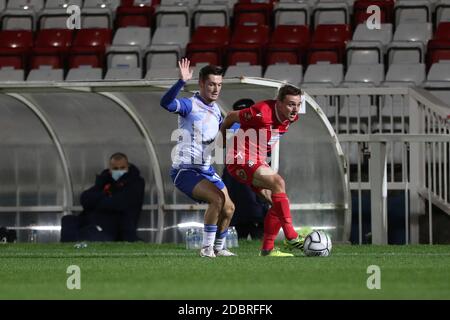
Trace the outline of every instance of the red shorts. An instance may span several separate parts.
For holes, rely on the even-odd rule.
[[[269,167],[268,163],[262,162],[258,162],[254,163],[250,161],[244,164],[227,164],[226,167],[231,176],[241,183],[250,186],[254,192],[259,193],[263,188],[253,186],[253,178],[255,173],[259,167],[264,166]]]

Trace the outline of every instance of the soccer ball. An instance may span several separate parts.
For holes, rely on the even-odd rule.
[[[324,232],[320,230],[318,231],[314,231],[308,234],[305,239],[304,244],[304,254],[307,256],[329,256],[331,252],[332,247],[332,243],[329,235]]]

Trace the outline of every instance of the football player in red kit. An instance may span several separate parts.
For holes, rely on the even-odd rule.
[[[279,257],[294,256],[290,253],[284,253],[274,247],[274,242],[281,227],[286,238],[284,242],[286,249],[303,249],[304,240],[294,229],[291,216],[289,202],[286,192],[284,179],[269,166],[266,161],[268,156],[271,152],[272,147],[287,130],[291,124],[298,120],[298,114],[301,104],[301,90],[291,85],[285,85],[279,89],[277,100],[267,100],[259,102],[248,108],[238,111],[232,111],[228,113],[222,125],[221,130],[225,146],[227,130],[236,122],[240,123],[240,129],[227,146],[226,168],[232,176],[240,182],[251,186],[254,191],[269,199],[272,205],[264,220],[264,237],[260,256],[274,256]],[[267,194],[267,190],[271,190],[271,198]]]

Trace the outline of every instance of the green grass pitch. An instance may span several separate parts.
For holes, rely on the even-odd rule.
[[[167,244],[162,245],[141,243],[89,243],[87,248],[76,249],[73,244],[0,244],[0,299],[204,299],[373,299],[450,299],[450,246],[363,246],[335,245],[330,257],[322,258],[299,255],[293,258],[258,257],[259,241],[240,241],[240,247],[234,250],[239,257],[200,258],[197,251],[185,249],[183,245]],[[78,265],[81,271],[81,290],[69,290],[66,285],[68,277],[67,268],[71,265]],[[371,265],[378,265],[381,271],[381,289],[368,290],[367,285],[368,274],[366,269]]]

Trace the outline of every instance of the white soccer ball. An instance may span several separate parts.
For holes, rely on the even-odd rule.
[[[330,237],[324,231],[318,230],[319,231],[314,231],[308,234],[305,239],[304,244],[304,254],[307,256],[329,256],[331,252],[332,247],[332,243]]]

